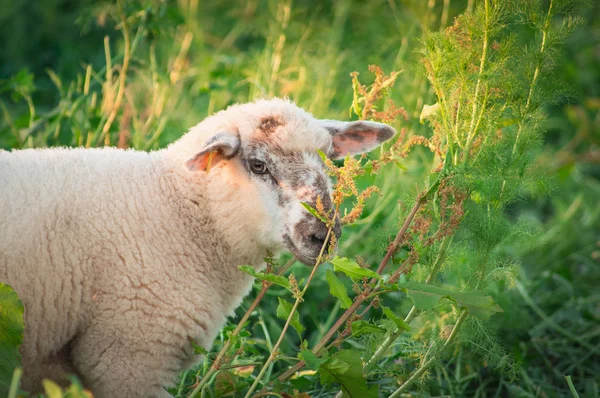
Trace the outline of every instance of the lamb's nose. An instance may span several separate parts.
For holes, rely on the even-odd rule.
[[[309,237],[312,243],[321,247],[325,244],[326,236],[326,234],[320,233],[314,233],[309,236]]]

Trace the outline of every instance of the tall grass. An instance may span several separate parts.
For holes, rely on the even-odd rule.
[[[165,146],[208,115],[232,103],[272,96],[287,96],[319,117],[347,119],[355,99],[350,73],[356,71],[364,85],[373,82],[367,66],[378,63],[385,71],[401,70],[392,89],[374,103],[381,111],[389,110],[389,99],[408,110],[409,121],[393,121],[398,130],[405,130],[407,142],[449,133],[440,152],[417,146],[405,157],[357,178],[358,189],[378,185],[381,194],[366,201],[362,218],[345,227],[338,252],[374,270],[387,252],[392,274],[403,264],[410,280],[437,284],[457,290],[486,289],[505,311],[484,322],[449,307],[421,312],[400,292],[387,293],[380,302],[412,326],[407,334],[370,302],[359,314],[373,326],[368,333],[344,335],[342,302],[330,295],[325,263],[316,273],[298,310],[299,320],[306,328],[301,340],[294,333],[282,333],[283,320],[277,317],[278,288],[260,289],[237,311],[241,317],[257,294],[262,299],[236,327],[237,320],[226,327],[200,367],[184,374],[172,393],[184,397],[196,388],[203,395],[225,395],[234,390],[246,390],[250,384],[281,388],[289,395],[329,396],[336,394],[340,386],[320,376],[324,371],[305,350],[320,346],[327,336],[361,354],[360,373],[383,394],[413,392],[459,396],[537,395],[560,396],[571,389],[560,373],[571,374],[575,389],[593,394],[598,389],[597,342],[594,309],[598,302],[589,278],[598,277],[596,241],[600,223],[598,174],[593,169],[598,95],[586,81],[588,99],[567,109],[566,115],[557,105],[550,123],[539,109],[548,86],[540,85],[540,68],[561,63],[562,52],[545,53],[563,15],[551,16],[563,2],[520,2],[531,7],[518,17],[498,11],[497,2],[444,0],[363,2],[343,0],[332,3],[252,0],[228,3],[185,0],[168,3],[135,0],[115,3],[84,4],[79,10],[79,21],[88,31],[75,62],[70,49],[59,48],[57,61],[46,65],[21,59],[2,79],[0,147],[9,149],[63,145],[87,147],[109,145],[149,150]],[[470,193],[466,203],[467,223],[462,230],[419,248],[419,261],[410,260],[411,246],[404,241],[390,253],[389,245],[407,220],[423,227],[430,214],[438,231],[442,209],[461,201],[436,179],[443,163],[461,177],[454,183]],[[555,145],[565,145],[556,164],[550,146],[537,164],[560,171],[554,194],[531,204],[527,192],[540,191],[536,177],[527,170],[542,149],[529,151],[540,126],[546,126]],[[428,34],[455,25],[450,31],[458,35],[455,17],[461,13],[482,23],[467,30],[482,45],[475,50],[455,51],[442,35]],[[500,162],[491,151],[476,152],[497,128],[514,138]],[[473,250],[473,234],[509,235],[499,249]],[[305,370],[284,380],[286,387],[270,382],[303,359],[320,372]],[[465,72],[456,68],[469,53],[478,57],[473,70]],[[291,270],[299,281],[311,271],[296,265]],[[514,53],[497,49],[494,37],[509,44]],[[440,103],[439,113],[421,114],[425,106]],[[577,140],[566,142],[572,123],[578,128]],[[502,108],[503,101],[516,103],[509,118]],[[343,215],[355,205],[351,199],[339,205]],[[467,221],[489,219],[493,229]],[[598,68],[588,57],[586,67],[597,76]],[[344,362],[333,346],[329,348],[331,358]],[[598,26],[590,24],[587,31],[598,39]],[[388,146],[366,167],[391,150]],[[342,334],[328,336],[337,324]],[[260,378],[255,377],[268,357]],[[504,92],[489,91],[496,84]],[[515,72],[510,76],[501,75],[502,70]],[[411,226],[411,237],[420,233]],[[524,244],[526,234],[535,237]]]

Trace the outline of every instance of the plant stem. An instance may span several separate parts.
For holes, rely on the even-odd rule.
[[[403,383],[389,398],[395,398],[400,397],[403,392],[416,380],[436,361],[438,356],[446,349],[451,345],[456,337],[461,326],[468,315],[468,310],[463,309],[450,335],[440,350],[434,354],[433,354],[431,358],[421,365],[417,371],[412,374],[410,378]]]
[[[511,160],[515,153],[522,129],[523,123],[525,116],[529,110],[535,86],[536,86],[540,70],[543,55],[546,49],[546,45],[547,33],[549,29],[551,20],[553,4],[553,0],[550,0],[549,6],[544,25],[542,32],[542,40],[540,48],[539,57],[534,72],[529,90],[527,99],[524,111],[521,116],[521,120],[517,131],[515,140],[511,154]]]
[[[569,374],[568,376],[564,376],[564,377],[567,382],[572,395],[573,395],[574,398],[579,398],[579,395],[576,390],[571,379],[571,377]]]
[[[19,367],[14,370],[11,382],[9,389],[8,398],[15,398],[17,397],[17,393],[19,389],[21,374],[22,376],[22,368]]]
[[[116,98],[108,118],[102,130],[102,134],[100,138],[104,138],[104,142],[105,146],[110,145],[110,137],[109,130],[116,117],[124,96],[126,76],[129,66],[131,45],[130,40],[129,31],[126,19],[122,9],[122,1],[118,2],[119,11],[121,18],[124,41],[124,55],[122,67],[119,76],[119,84]],[[109,71],[107,67],[107,75],[109,75]],[[111,84],[110,80],[107,84]]]
[[[387,337],[381,345],[367,362],[364,367],[364,370],[375,364],[381,357],[397,339],[402,334],[403,330],[399,328],[397,328],[391,335]],[[444,260],[448,245],[452,239],[451,235],[444,238],[440,247],[440,251],[428,276],[425,283],[429,284],[436,275]],[[414,306],[413,306],[404,320],[408,324],[418,314],[418,309]]]
[[[480,61],[479,71],[473,100],[473,104],[471,120],[466,142],[465,149],[463,156],[463,162],[467,162],[469,157],[470,149],[476,132],[476,128],[475,124],[480,91],[481,89],[482,77],[486,63],[488,46],[488,35],[490,26],[489,9],[489,0],[485,0],[485,16],[484,35],[482,53]],[[485,104],[481,104],[483,109]]]
[[[230,347],[231,343],[231,337],[238,335],[249,318],[264,296],[266,292],[272,285],[272,283],[265,282],[261,290],[240,321],[237,326],[231,334],[229,339],[225,341],[215,360],[213,362],[209,370],[194,389],[188,396],[188,398],[195,397],[208,382],[213,374],[220,369],[222,361]],[[281,275],[287,271],[292,266],[297,259],[293,256],[284,266],[280,268],[276,275]]]
[[[334,223],[329,228],[325,240],[318,257],[302,291],[297,296],[293,306],[281,332],[278,340],[274,346],[267,360],[264,364],[256,378],[244,398],[249,398],[255,390],[258,384],[264,375],[267,369],[277,355],[279,347],[281,344],[289,327],[294,314],[309,286],[315,274],[318,267],[322,261],[324,252],[329,243],[328,243],[333,229]],[[338,214],[338,210],[337,207],[334,213],[332,219],[335,220]]]
[[[426,201],[431,193],[438,187],[443,175],[443,169],[436,179],[426,191],[418,195],[414,205],[393,242],[390,246],[384,258],[377,269],[377,274],[382,274],[394,251],[403,238],[414,217],[419,209]],[[318,356],[323,348],[337,331],[360,306],[365,301],[368,296],[358,296],[350,307],[342,315],[325,335],[311,351]],[[283,381],[305,366],[305,361],[300,361],[278,377],[278,381]],[[374,278],[369,282],[372,284],[378,280]]]

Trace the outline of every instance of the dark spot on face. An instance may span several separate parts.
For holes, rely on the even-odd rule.
[[[270,134],[274,132],[277,128],[278,127],[283,125],[283,123],[278,117],[272,116],[266,116],[261,119],[261,124],[260,122],[259,130],[266,134]]]

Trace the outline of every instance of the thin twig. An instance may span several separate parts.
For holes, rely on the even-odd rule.
[[[229,339],[224,343],[216,358],[213,362],[209,370],[188,396],[188,398],[195,397],[207,383],[215,372],[221,368],[221,363],[231,345],[231,338],[238,335],[243,328],[252,313],[258,305],[264,296],[266,292],[273,284],[269,282],[264,282],[261,290],[240,321],[237,326],[231,334]],[[276,275],[282,275],[296,262],[296,258],[292,256],[292,259],[279,269]]]
[[[377,273],[381,275],[395,250],[403,238],[414,217],[420,208],[427,200],[430,194],[438,187],[443,175],[442,170],[432,185],[424,192],[418,195],[414,205],[393,242],[390,246],[384,258],[377,269]],[[337,331],[358,308],[367,299],[368,295],[360,295],[355,300],[351,306],[342,315],[325,335],[311,351],[318,356],[323,348]],[[300,361],[282,374],[276,379],[283,381],[305,366],[305,361]],[[378,280],[373,277],[371,284]]]
[[[367,362],[364,367],[366,369],[376,363],[387,350],[396,340],[402,334],[403,330],[397,327],[396,330],[389,336],[383,342],[377,349],[371,358]],[[435,277],[442,264],[446,254],[447,248],[451,240],[451,236],[447,236],[442,242],[440,250],[432,268],[425,282],[427,284],[431,283]],[[415,317],[418,312],[417,308],[413,306],[404,320],[408,324]]]
[[[277,355],[279,347],[280,346],[291,323],[294,313],[295,313],[315,274],[317,269],[322,262],[324,252],[329,244],[330,239],[335,223],[335,221],[338,215],[338,209],[336,208],[332,218],[333,222],[328,229],[327,235],[325,238],[325,242],[321,248],[319,255],[302,291],[298,294],[278,339],[265,363],[245,396],[245,398],[249,398],[255,390],[258,384],[264,375],[267,369]]]

